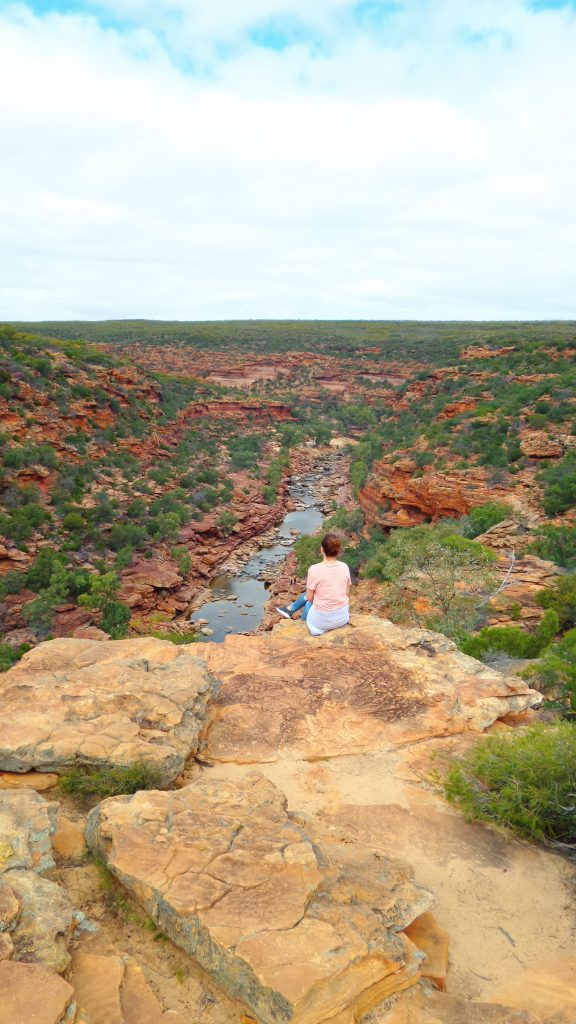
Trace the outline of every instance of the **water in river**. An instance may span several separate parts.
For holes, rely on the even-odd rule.
[[[221,575],[214,578],[210,585],[214,598],[194,612],[191,621],[206,620],[208,626],[213,632],[209,639],[215,642],[222,642],[229,633],[253,632],[262,620],[268,597],[267,585],[259,578],[268,568],[284,560],[291,549],[279,542],[270,547],[263,548],[249,560],[238,575]],[[320,528],[323,518],[314,495],[312,478],[306,476],[291,485],[291,496],[306,508],[288,513],[278,529],[279,539],[298,539],[291,531],[298,530],[298,536],[311,535]],[[235,594],[236,600],[227,600]]]

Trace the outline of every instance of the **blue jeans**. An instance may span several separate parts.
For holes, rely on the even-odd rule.
[[[304,593],[299,596],[288,608],[291,614],[303,608],[301,619],[305,621],[311,606],[312,606],[312,602],[306,599],[306,594]]]

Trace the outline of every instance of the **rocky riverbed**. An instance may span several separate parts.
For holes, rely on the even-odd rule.
[[[289,559],[291,547],[300,536],[313,534],[319,529],[324,517],[344,495],[347,479],[347,459],[339,452],[327,457],[321,466],[304,473],[296,473],[291,477],[288,502],[289,510],[280,524],[242,545],[220,566],[218,573],[195,601],[191,621],[197,624],[203,634],[216,642],[221,642],[229,633],[253,633],[274,613],[266,611],[271,593],[269,588],[293,573],[293,559]],[[273,588],[274,598],[278,587]]]

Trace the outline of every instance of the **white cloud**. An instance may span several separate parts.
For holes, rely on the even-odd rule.
[[[104,29],[94,16],[52,14],[38,19],[23,5],[0,14],[0,118],[4,156],[0,168],[0,319],[137,316],[178,318],[279,317],[576,317],[573,289],[576,255],[574,179],[576,148],[572,130],[576,104],[576,20],[567,8],[534,15],[519,1],[414,0],[406,3],[387,33],[353,31],[342,0],[248,0],[192,0],[178,4],[115,0],[115,13],[131,14],[134,30]],[[327,31],[330,43],[322,53],[301,42],[279,53],[245,41],[198,77],[185,73],[158,33],[180,24],[180,39],[192,39],[190,55],[213,53],[214,44],[285,8]]]

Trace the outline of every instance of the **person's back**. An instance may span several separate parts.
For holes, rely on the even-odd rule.
[[[328,560],[312,565],[309,570],[307,580],[307,590],[314,590],[313,606],[318,610],[329,612],[348,604],[348,595],[350,587],[350,574],[348,566],[343,561],[335,560]]]
[[[290,620],[297,611],[302,610],[302,621],[306,623],[312,635],[317,636],[347,624],[349,620],[349,611],[348,598],[351,582],[350,572],[347,564],[338,560],[341,546],[339,538],[334,534],[327,534],[321,541],[322,562],[312,565],[308,571],[306,591],[288,606],[277,606],[277,610],[281,616]]]
[[[340,552],[340,539],[334,534],[326,534],[321,543],[323,561],[310,567],[307,578],[306,597],[312,604],[306,618],[306,623],[312,635],[317,636],[347,624],[349,620],[348,598],[351,582],[349,567],[337,557]]]

